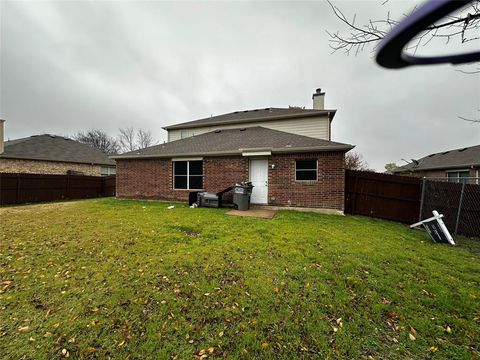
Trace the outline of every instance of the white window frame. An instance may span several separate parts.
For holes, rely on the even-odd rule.
[[[102,166],[100,170],[101,170],[101,176],[105,176],[116,175],[116,167],[112,167]],[[103,173],[103,169],[107,169],[107,173],[105,174]]]
[[[188,130],[180,130],[180,139],[184,139],[188,137],[189,137],[188,132]]]
[[[318,181],[318,159],[295,159],[295,181],[300,182],[307,182]],[[297,179],[297,161],[315,161],[316,168],[314,169],[302,169],[298,170],[299,171],[311,171],[315,170],[315,179],[313,180],[299,180]]]
[[[456,170],[447,170],[446,172],[447,182],[461,183],[460,179],[465,179],[464,177],[460,177],[460,172],[468,172],[469,177],[468,175],[466,182],[468,183],[468,181],[470,177],[470,170],[468,169],[460,169]],[[456,173],[457,176],[453,178],[450,178],[448,175]],[[450,179],[454,179],[454,181],[450,181]]]
[[[203,188],[201,189],[194,188],[190,188],[190,182],[189,184],[190,176],[190,161],[202,161],[202,175],[191,175],[193,176],[197,176],[202,177],[202,185],[204,185],[204,175],[203,162],[203,158],[199,159],[188,159],[190,160],[180,159],[172,160],[173,164],[172,182],[173,180],[172,186],[174,190],[203,190]],[[176,175],[179,176],[186,176],[187,183],[187,187],[185,188],[176,188],[175,185],[175,167],[177,162],[186,162],[187,164],[187,174],[185,175]]]

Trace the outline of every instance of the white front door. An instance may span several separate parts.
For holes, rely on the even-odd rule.
[[[258,204],[268,204],[268,159],[250,159],[250,180],[253,184],[253,188],[251,198],[251,203]]]

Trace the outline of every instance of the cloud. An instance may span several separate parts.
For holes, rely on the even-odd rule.
[[[311,93],[319,86],[327,92],[326,106],[339,109],[332,125],[334,140],[354,143],[372,167],[382,171],[384,163],[418,157],[437,151],[479,143],[480,127],[458,120],[457,115],[470,116],[480,107],[479,76],[459,74],[449,65],[392,71],[377,67],[368,51],[354,57],[331,53],[325,29],[337,30],[341,26],[324,2],[227,2],[22,2],[4,1],[1,5],[1,74],[0,117],[7,119],[6,137],[15,138],[42,132],[68,134],[91,128],[101,128],[115,135],[119,127],[134,126],[150,129],[159,140],[167,137],[161,126],[231,111],[271,106],[284,107],[290,105],[311,106]],[[373,2],[339,2],[348,15],[358,12],[358,21],[383,16],[388,9]],[[392,2],[392,13],[400,14],[414,3]],[[441,52],[444,45],[435,43],[430,50]]]

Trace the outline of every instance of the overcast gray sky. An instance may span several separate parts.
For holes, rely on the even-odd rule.
[[[326,2],[151,2],[77,1],[13,2],[1,0],[0,118],[7,119],[5,137],[12,139],[41,133],[70,134],[92,128],[100,128],[115,136],[119,127],[135,126],[151,130],[157,139],[164,141],[167,135],[162,126],[237,110],[294,105],[311,107],[311,93],[319,86],[326,92],[326,107],[339,109],[332,125],[334,141],[353,143],[373,168],[382,171],[385,163],[420,157],[441,150],[480,144],[480,126],[461,121],[457,116],[478,117],[480,106],[480,75],[464,75],[445,65],[392,71],[377,67],[369,50],[355,57],[331,52],[325,30],[342,29]],[[390,10],[393,17],[400,16],[417,2],[392,1],[381,7],[382,1],[334,1],[348,15],[358,14],[358,23],[370,17],[381,18]],[[443,52],[443,45],[435,43],[428,51]]]

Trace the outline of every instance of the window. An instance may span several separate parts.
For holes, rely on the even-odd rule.
[[[305,181],[317,180],[317,160],[296,160],[295,167],[295,179],[298,181]]]
[[[174,161],[174,189],[203,189],[203,161],[199,160],[200,161]]]
[[[181,130],[181,134],[179,135],[181,135],[181,139],[187,138],[188,136],[188,130]]]
[[[104,176],[112,175],[116,175],[116,168],[114,167],[101,167],[101,175]]]
[[[451,171],[447,172],[448,183],[449,182],[457,182],[468,183],[469,173],[469,171],[468,170],[465,170],[461,171]]]

